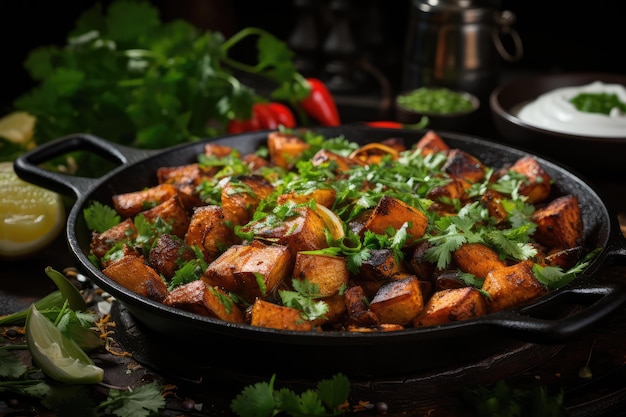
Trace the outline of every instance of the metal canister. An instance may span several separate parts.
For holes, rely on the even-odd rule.
[[[499,0],[411,0],[409,22],[405,47],[405,62],[402,86],[405,90],[421,87],[430,87],[435,86],[467,91],[485,101],[497,84],[501,59],[512,62],[520,59],[523,53],[522,43],[516,31],[511,27],[515,20],[515,15],[509,11],[500,11],[501,5]],[[505,37],[509,37],[507,45],[511,45],[512,52],[508,51],[503,42]]]

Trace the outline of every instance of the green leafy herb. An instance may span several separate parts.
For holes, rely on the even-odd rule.
[[[578,111],[592,113],[597,113],[607,115],[609,115],[614,108],[623,113],[626,113],[626,103],[622,102],[615,93],[600,92],[596,93],[580,93],[569,100],[575,106]]]
[[[346,405],[350,388],[349,381],[345,375],[339,373],[328,379],[319,381],[315,390],[310,389],[300,394],[286,388],[276,389],[274,385],[277,375],[273,374],[269,382],[260,382],[246,387],[231,402],[231,409],[238,417],[271,417],[281,413],[295,417],[302,416],[335,416],[345,414],[341,407]]]
[[[314,301],[318,298],[322,298],[319,292],[319,286],[306,280],[292,279],[292,285],[295,291],[281,290],[279,292],[283,305],[292,308],[299,310],[304,320],[314,320],[324,316],[329,310],[328,305],[322,301]]]
[[[136,388],[123,391],[114,389],[110,390],[107,400],[102,403],[97,407],[100,409],[105,409],[108,414],[113,414],[120,417],[148,417],[162,410],[165,406],[165,400],[163,396],[159,385],[153,382]]]
[[[120,223],[121,219],[120,215],[111,207],[96,201],[93,201],[88,207],[83,210],[83,216],[89,229],[101,233]]]

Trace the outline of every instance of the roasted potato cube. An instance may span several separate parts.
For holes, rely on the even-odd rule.
[[[417,143],[416,148],[421,150],[422,155],[426,156],[435,153],[449,151],[450,148],[441,137],[441,136],[434,131],[428,130],[424,135]]]
[[[163,304],[205,316],[217,318],[228,322],[239,323],[245,323],[244,316],[241,310],[230,298],[227,293],[217,287],[211,287],[202,280],[196,280],[178,287],[172,290],[163,301]]]
[[[133,219],[128,218],[121,221],[120,223],[101,233],[92,233],[92,238],[90,244],[90,248],[93,254],[99,258],[102,258],[115,244],[135,238],[137,234],[137,231],[134,225]]]
[[[532,156],[526,156],[517,160],[510,168],[510,170],[527,176],[527,180],[520,185],[519,192],[520,194],[528,197],[528,202],[534,204],[546,200],[550,194],[551,188],[551,179],[548,173],[542,168],[537,160]]]
[[[471,274],[479,278],[484,279],[491,270],[502,268],[507,266],[506,262],[502,260],[496,251],[481,243],[465,243],[452,253],[452,259],[460,270]]]
[[[424,306],[420,285],[417,278],[413,276],[402,280],[392,281],[382,286],[370,303],[369,307],[376,315],[381,323],[387,323],[403,325],[410,324],[422,310]]]
[[[484,164],[474,156],[466,152],[459,149],[452,149],[447,153],[448,159],[442,167],[442,171],[455,178],[462,180],[462,184],[467,188],[472,184],[482,181],[485,177],[486,168]]]
[[[347,285],[349,278],[349,274],[346,263],[345,257],[312,254],[298,253],[296,256],[295,263],[292,274],[294,278],[307,281],[318,286],[320,296],[325,297],[337,294],[341,289]]]
[[[503,198],[504,198],[502,194],[492,189],[487,189],[481,198],[480,203],[481,201],[482,206],[486,207],[488,211],[490,216],[496,219],[498,224],[499,224],[507,220],[508,215],[502,203]]]
[[[292,168],[295,161],[303,154],[303,152],[310,148],[310,145],[297,136],[276,131],[269,133],[267,143],[270,161],[275,165],[288,170]]]
[[[415,327],[422,327],[426,326],[439,325],[455,321],[459,321],[481,316],[487,313],[486,303],[483,295],[476,289],[472,287],[459,288],[449,289],[435,292],[427,302],[422,312],[414,319],[413,323]]]
[[[345,291],[344,296],[348,318],[346,322],[350,325],[360,327],[374,326],[379,324],[379,320],[375,313],[368,308],[367,299],[364,289],[359,286],[352,286]]]
[[[209,265],[202,278],[212,285],[217,285],[229,291],[235,292],[247,301],[252,302],[254,298],[264,296],[273,292],[278,285],[291,273],[292,259],[288,248],[278,245],[265,245],[257,240],[248,245],[233,245]]]
[[[181,264],[195,258],[195,254],[191,248],[185,244],[183,240],[176,236],[168,234],[162,234],[157,239],[151,248],[148,257],[148,264],[167,279],[171,279],[174,275],[177,269],[179,269]]]
[[[546,294],[548,291],[535,277],[532,271],[533,261],[523,261],[516,264],[502,268],[494,269],[488,273],[483,284],[482,289],[491,295],[486,298],[488,310],[492,312],[503,310],[510,307],[517,306]]]
[[[218,144],[213,142],[208,142],[204,147],[204,154],[207,156],[214,156],[219,158],[223,158],[228,156],[235,150],[232,147],[225,145]]]
[[[289,307],[277,305],[267,301],[257,299],[251,307],[251,325],[255,326],[285,330],[302,331],[309,331],[314,328],[311,322],[303,318],[298,310]]]
[[[228,247],[237,242],[237,239],[232,228],[226,223],[222,207],[213,205],[207,205],[195,209],[192,215],[188,229],[185,235],[185,241],[188,246],[198,246],[203,253],[205,261],[209,263],[216,259]]]
[[[178,194],[178,190],[173,184],[160,184],[155,186],[138,191],[120,194],[112,196],[112,201],[114,209],[124,218],[134,216],[141,212],[149,209],[160,204]]]
[[[460,179],[451,178],[450,181],[445,184],[435,186],[428,191],[426,197],[436,202],[428,209],[439,212],[443,214],[456,214],[455,201],[463,202],[467,200],[467,193]],[[441,207],[442,204],[445,207]]]
[[[196,187],[205,179],[211,178],[218,169],[214,167],[202,167],[197,163],[193,163],[185,165],[169,167],[161,167],[157,169],[157,177],[160,184],[169,184],[173,185],[182,192],[191,195],[196,194]]]
[[[248,176],[242,176],[232,179],[222,188],[221,197],[221,204],[226,221],[233,225],[242,225],[248,223],[261,200],[267,198],[274,190],[273,186],[264,178],[258,175],[252,175]]]
[[[333,162],[336,166],[334,173],[344,173],[348,171],[351,166],[358,165],[363,165],[360,160],[351,159],[345,156],[340,155],[336,153],[326,149],[321,149],[312,157],[311,161],[314,166],[319,166],[325,163]]]
[[[559,267],[563,270],[567,270],[573,267],[581,258],[584,253],[584,246],[576,246],[576,247],[559,250],[549,253],[545,258],[545,265]]]
[[[380,281],[384,281],[392,279],[393,277],[407,272],[404,266],[394,255],[393,251],[389,249],[371,249],[369,258],[363,260],[359,268],[358,278],[361,280]]]
[[[410,245],[417,239],[423,236],[426,231],[428,224],[428,218],[422,211],[409,205],[394,197],[384,195],[380,200],[364,224],[364,229],[377,234],[385,234],[387,228],[391,227],[396,230],[400,229],[404,223],[408,223],[407,232],[409,236],[406,244]]]
[[[166,283],[156,271],[145,263],[143,257],[133,256],[125,256],[111,264],[102,270],[103,274],[107,276],[125,288],[140,295],[156,301],[161,302],[168,294]]]
[[[532,237],[541,244],[550,248],[564,249],[578,246],[582,244],[584,228],[581,214],[578,199],[575,195],[567,195],[558,198],[550,202],[547,206],[537,209],[531,216],[531,220],[537,224],[537,228]]]
[[[297,252],[304,251],[319,250],[328,246],[324,230],[326,226],[323,219],[313,210],[308,207],[304,206],[295,209],[296,215],[279,222],[266,222],[266,219],[256,222],[251,222],[240,229],[245,233],[253,232],[256,238],[269,240],[281,245],[287,246],[295,259]]]
[[[176,195],[155,207],[141,213],[149,223],[155,223],[158,218],[171,225],[172,227],[171,233],[183,239],[190,223],[190,217],[187,209],[183,205],[177,194]]]
[[[328,297],[321,298],[317,300],[325,303],[328,307],[328,312],[325,313],[323,317],[319,317],[311,321],[313,326],[329,326],[341,322],[341,320],[345,318],[347,309],[344,294],[336,294]]]
[[[408,264],[412,272],[421,280],[429,281],[432,280],[435,270],[435,265],[425,259],[426,252],[429,247],[428,241],[423,241],[415,245],[412,249],[408,260]]]
[[[328,208],[332,207],[336,199],[336,189],[330,188],[320,188],[307,190],[306,192],[291,192],[277,196],[277,204],[281,205],[286,203],[288,200],[298,204],[306,203],[312,200],[316,202],[316,204],[322,205]]]

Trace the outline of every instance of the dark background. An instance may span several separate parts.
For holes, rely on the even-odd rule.
[[[519,33],[524,45],[524,58],[513,64],[502,62],[502,70],[548,72],[571,71],[600,71],[626,73],[624,54],[624,20],[618,2],[607,0],[584,2],[532,0],[516,1],[502,0],[500,9],[513,11],[518,19],[513,26]],[[0,37],[3,51],[0,103],[0,115],[9,112],[14,99],[34,85],[23,67],[23,63],[29,51],[38,46],[54,44],[62,46],[78,15],[97,2],[90,0],[68,0],[60,2],[37,0],[3,2],[1,32]],[[286,41],[298,22],[297,0],[247,1],[231,0],[160,0],[151,2],[160,9],[163,22],[180,17],[186,19],[203,29],[221,31],[227,36],[246,26],[260,26]],[[364,53],[370,54],[375,65],[388,79],[395,90],[400,87],[404,45],[408,21],[410,0],[377,1],[371,0],[353,0],[350,14],[346,16],[352,26],[355,44]],[[320,17],[320,44],[325,34],[324,24],[330,21],[329,9],[331,0],[317,0],[324,11]],[[366,14],[364,10],[376,10],[374,15]],[[101,1],[105,6],[111,1]]]

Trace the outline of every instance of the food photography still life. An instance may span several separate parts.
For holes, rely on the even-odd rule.
[[[67,3],[67,12],[52,22],[53,6],[44,2],[10,5],[11,17],[31,11],[37,30],[15,40],[21,45],[8,61],[0,118],[0,263],[0,416],[378,416],[622,416],[626,400],[624,350],[626,339],[626,174],[623,167],[626,105],[626,70],[596,32],[583,36],[573,24],[554,25],[561,8],[504,1],[402,1],[384,6],[376,2],[282,0],[265,4],[231,1],[114,0]],[[592,20],[599,7],[575,12]]]

